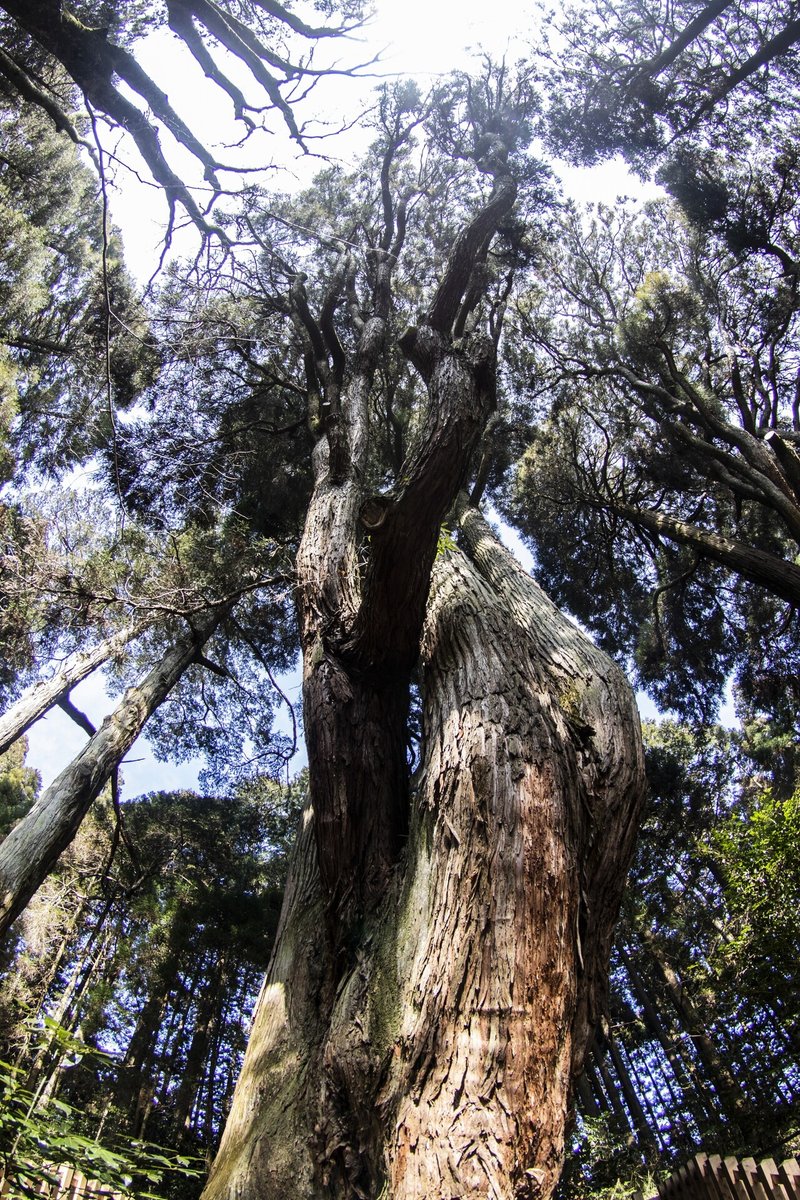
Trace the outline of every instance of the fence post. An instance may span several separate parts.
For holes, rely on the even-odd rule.
[[[800,1162],[796,1157],[787,1159],[778,1166],[778,1174],[790,1200],[800,1200]]]

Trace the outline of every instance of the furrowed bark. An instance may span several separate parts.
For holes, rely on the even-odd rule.
[[[397,980],[406,979],[400,1042],[391,1088],[400,1098],[387,1157],[392,1199],[453,1196],[534,1197],[550,1195],[561,1170],[565,1117],[591,1034],[604,1005],[608,956],[626,864],[631,853],[642,790],[642,761],[633,699],[619,671],[570,624],[500,546],[479,515],[467,511],[460,527],[470,559],[437,566],[424,643],[427,751],[420,791],[430,850],[416,870],[427,894],[416,901],[424,915],[412,943],[412,963],[398,962]]]
[[[326,981],[331,969],[316,851],[312,810],[305,810],[293,853],[275,947],[256,1007],[247,1049],[220,1146],[204,1194],[204,1200],[226,1197],[310,1200],[318,1196],[315,1103],[319,1086],[318,1058],[327,1023]]]
[[[324,907],[309,813],[300,839],[276,950],[254,1019],[252,1040],[205,1200],[342,1197],[442,1200],[454,1197],[549,1197],[561,1169],[565,1118],[587,1046],[604,1003],[609,948],[642,793],[642,761],[634,701],[619,671],[566,620],[502,549],[478,514],[468,513],[461,519],[466,553],[454,551],[436,561],[423,643],[426,755],[417,783],[408,844],[381,905],[363,918],[348,963],[332,977],[320,917]]]
[[[369,561],[363,572],[357,564],[362,492],[357,471],[339,483],[322,472],[310,505],[298,561],[298,609],[304,653],[304,712],[320,869],[332,927],[340,940],[351,915],[382,897],[406,833],[408,817],[407,718],[411,669],[416,659],[430,576],[441,524],[461,483],[495,399],[493,350],[478,336],[456,351],[441,335],[425,327],[415,340],[424,339],[430,359],[428,419],[400,475],[405,482],[389,500],[381,524],[371,532]],[[353,410],[355,386],[367,393],[367,381],[362,378],[350,384],[346,406]]]
[[[49,679],[38,682],[26,691],[0,718],[0,754],[4,751],[79,683],[101,665],[113,658],[146,627],[146,622],[141,621],[132,623],[90,649],[78,651],[66,658],[58,669]]]
[[[137,737],[148,719],[189,666],[220,620],[220,613],[197,620],[196,627],[176,641],[138,686],[129,689],[118,706],[70,765],[60,774],[0,845],[0,938],[5,933],[54,866],[62,852],[71,842],[89,808]]]

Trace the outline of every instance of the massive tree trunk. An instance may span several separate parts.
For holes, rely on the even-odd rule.
[[[413,783],[409,831],[379,901],[361,904],[359,921],[326,885],[317,863],[331,843],[310,809],[299,837],[274,956],[257,1008],[247,1057],[205,1199],[333,1196],[428,1200],[456,1197],[545,1197],[553,1190],[562,1163],[565,1120],[590,1036],[603,1006],[610,941],[633,841],[642,788],[642,765],[634,700],[620,672],[559,612],[502,548],[477,512],[467,509],[459,520],[460,549],[448,549],[435,563],[423,641],[424,757]],[[348,713],[359,714],[342,691],[339,737]],[[345,767],[361,729],[340,749]],[[346,882],[365,895],[364,879]]]
[[[291,290],[295,316],[307,339],[306,374],[315,430],[314,485],[298,556],[297,612],[304,664],[303,700],[311,803],[298,839],[272,962],[258,1003],[248,1051],[205,1200],[285,1199],[451,1200],[455,1197],[547,1197],[558,1179],[572,1086],[603,1003],[611,935],[633,842],[642,789],[642,760],[635,704],[622,676],[522,572],[460,492],[473,473],[483,433],[496,404],[497,306],[481,309],[491,240],[509,218],[517,195],[514,122],[499,103],[491,121],[473,127],[476,167],[491,183],[474,215],[456,236],[429,305],[396,344],[416,372],[419,396],[410,446],[389,491],[369,495],[369,479],[386,478],[369,454],[373,389],[390,330],[392,272],[403,241],[404,218],[390,196],[391,141],[382,173],[384,234],[368,251],[370,301],[356,304],[356,258],[345,245],[315,319],[300,275]],[[412,778],[408,765],[409,698],[418,666],[424,703],[421,764]],[[338,336],[333,317],[347,299],[348,337]],[[460,548],[441,532],[445,519],[457,527]]]

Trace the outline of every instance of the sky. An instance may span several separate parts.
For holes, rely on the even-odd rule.
[[[361,78],[331,77],[321,80],[300,111],[313,131],[336,130],[341,122],[350,123],[374,102],[375,89],[386,79],[415,77],[423,88],[455,69],[472,70],[483,53],[512,62],[522,57],[535,34],[536,5],[528,0],[378,0],[375,15],[365,28],[342,43],[324,42],[319,62],[368,63],[377,56],[380,61],[364,68]],[[327,159],[349,167],[373,138],[369,131],[354,129],[308,143],[314,154],[302,155],[276,119],[272,135],[259,135],[238,151],[231,146],[242,135],[232,118],[232,106],[226,95],[206,80],[191,56],[169,31],[161,31],[137,44],[137,57],[182,116],[224,162],[246,162],[249,168],[274,164],[251,178],[262,184],[288,190],[307,185]],[[155,186],[136,177],[148,174],[124,140],[117,144],[108,139],[105,146],[123,161],[108,166],[115,181],[110,193],[113,219],[122,230],[129,268],[143,281],[149,279],[159,259],[166,213],[163,197]],[[576,198],[612,203],[619,194],[643,190],[619,159],[588,170],[557,164],[566,192]],[[196,195],[201,201],[207,189],[193,160],[178,146],[170,148],[171,160],[184,165],[183,177],[196,179]],[[255,100],[258,92],[242,66],[234,59],[230,71],[249,99]],[[176,236],[175,246],[189,253],[196,243],[194,229]],[[221,181],[230,184],[236,177],[222,173]]]
[[[415,76],[422,86],[458,67],[468,69],[482,52],[513,61],[524,54],[526,41],[534,27],[534,5],[507,0],[382,0],[368,29],[336,52],[347,61],[366,61],[380,54],[380,64],[369,69],[362,80],[324,79],[308,101],[315,114],[336,124],[340,113],[349,118],[369,105],[380,75],[391,77]],[[221,148],[233,139],[230,102],[208,82],[171,34],[162,32],[148,39],[136,52],[141,62],[207,144],[218,144],[220,157],[229,153]],[[125,144],[106,139],[105,146],[130,165],[114,167],[110,201],[113,220],[122,229],[129,269],[141,280],[149,279],[158,261],[166,212],[162,195],[151,185],[137,181],[135,158]],[[86,735],[58,709],[29,732],[29,763],[39,769],[46,786],[84,744]],[[175,766],[156,763],[144,739],[139,739],[123,764],[123,794],[128,797],[155,789],[196,786],[200,761]],[[612,203],[617,195],[640,188],[619,163],[607,163],[589,172],[564,169],[562,175],[569,194]],[[281,132],[249,147],[245,153],[284,162],[287,173],[267,171],[261,181],[285,188],[306,184],[322,164],[319,158],[304,159],[285,147]],[[98,674],[74,689],[72,700],[98,726],[111,705]],[[365,146],[366,135],[353,133],[319,143],[325,152],[351,162]],[[297,698],[300,685],[298,671],[281,680],[285,691]],[[509,529],[512,547],[523,561],[528,550]],[[175,239],[177,248],[192,249],[193,231]]]

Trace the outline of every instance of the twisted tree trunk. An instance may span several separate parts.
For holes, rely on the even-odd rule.
[[[431,1200],[447,1197],[542,1197],[550,1195],[560,1173],[566,1116],[587,1045],[603,1005],[611,936],[633,841],[642,788],[642,764],[634,702],[621,674],[551,603],[509,556],[474,509],[465,511],[459,523],[460,545],[436,559],[423,639],[424,762],[414,779],[409,834],[380,901],[330,937],[331,905],[318,870],[317,846],[329,851],[328,832],[309,809],[299,838],[273,960],[259,1001],[247,1056],[206,1198],[355,1197]],[[349,705],[345,698],[339,718],[341,731]]]
[[[457,497],[468,480],[496,400],[497,312],[480,310],[487,253],[517,198],[514,122],[476,126],[475,165],[492,185],[457,236],[428,307],[396,343],[416,372],[419,398],[411,443],[390,491],[369,495],[371,406],[390,327],[392,271],[402,244],[404,223],[383,187],[384,237],[369,250],[370,305],[350,309],[348,338],[339,338],[333,317],[355,290],[356,259],[345,245],[314,319],[301,275],[291,290],[296,323],[305,332],[309,408],[315,416],[314,485],[298,556],[297,613],[304,663],[303,699],[311,802],[299,837],[272,961],[258,1004],[248,1051],[205,1200],[321,1199],[442,1200],[458,1197],[548,1197],[559,1175],[571,1089],[603,1001],[612,928],[633,843],[642,788],[642,760],[635,706],[621,674],[557,610],[500,546],[481,517]],[[407,761],[409,695],[416,666],[421,669],[424,710],[421,766],[411,778]],[[441,533],[446,518],[457,522],[461,550]]]

